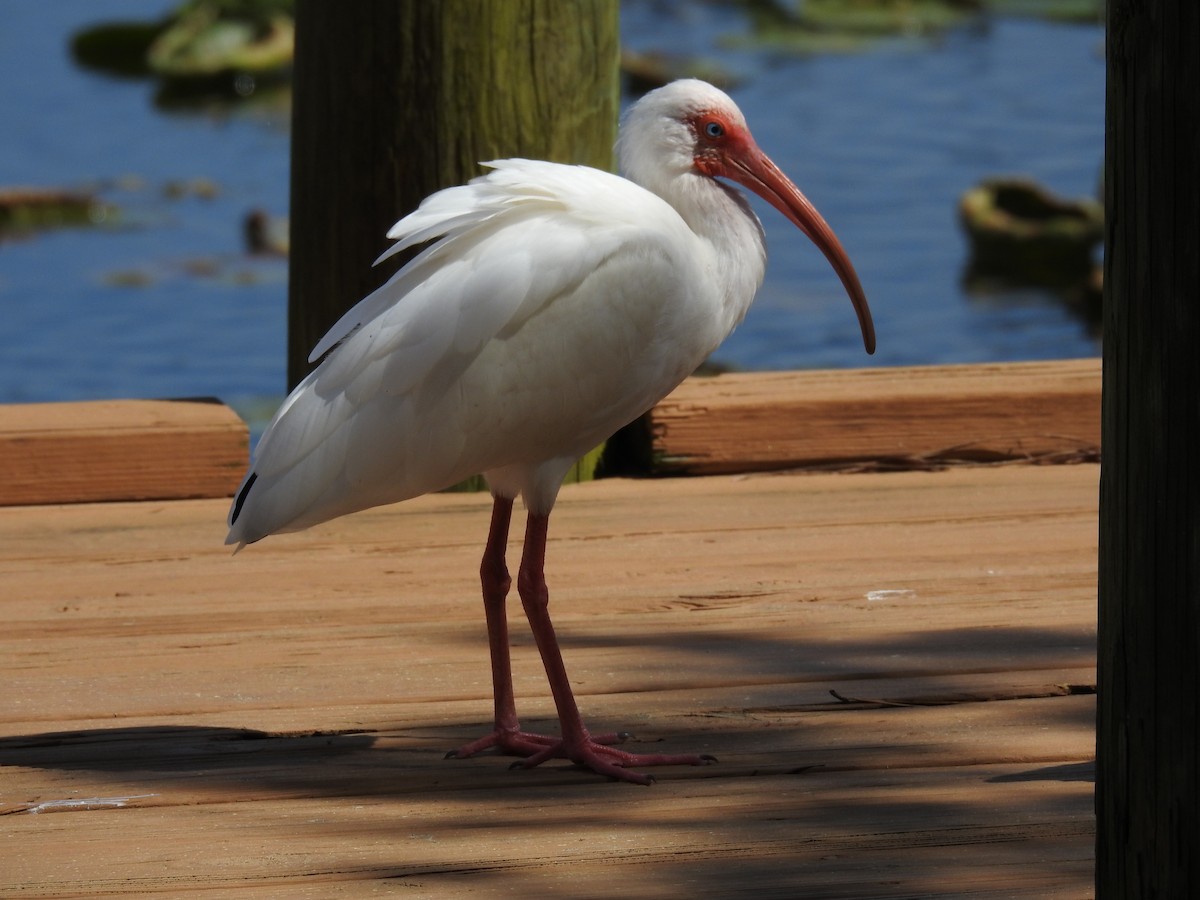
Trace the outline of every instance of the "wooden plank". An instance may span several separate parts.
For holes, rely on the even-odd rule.
[[[443,760],[442,752],[480,733],[490,713],[488,669],[476,573],[490,506],[486,495],[434,495],[267,540],[232,557],[223,545],[224,500],[0,508],[5,691],[0,696],[0,894],[8,897],[140,892],[297,897],[407,890],[421,896],[731,896],[750,888],[766,897],[1088,896],[1092,878],[1097,466],[960,467],[942,472],[728,476],[690,479],[608,480],[564,487],[554,518],[547,561],[553,611],[584,714],[596,730],[629,728],[635,748],[714,752],[720,764],[659,770],[652,789],[609,783],[561,764],[515,773],[504,759]],[[514,601],[514,681],[526,727],[554,727],[543,673]]]
[[[658,471],[706,474],[869,461],[929,465],[957,459],[1088,457],[1099,444],[1099,363],[1088,361],[903,369],[751,374],[689,379],[651,412],[652,451]],[[76,403],[0,406],[0,464],[8,476],[0,485],[0,505],[218,497],[231,495],[244,472],[248,451],[248,430],[231,410],[210,401],[113,400]]]
[[[248,454],[248,430],[233,411],[213,400],[103,400],[72,403],[48,403],[0,406],[0,505],[13,505],[219,497],[232,495],[244,471]]]
[[[344,754],[324,753],[296,772],[294,759],[275,753],[252,768],[211,774],[206,781],[250,787],[230,803],[210,797],[129,796],[125,806],[16,816],[5,820],[28,852],[12,853],[3,878],[7,896],[207,892],[219,896],[250,888],[272,896],[311,896],[405,889],[422,897],[488,896],[689,897],[742,895],[749,888],[766,897],[1089,896],[1092,837],[1086,809],[1091,788],[1086,771],[1023,765],[977,765],[945,770],[831,772],[679,781],[633,797],[609,784],[512,784],[455,789],[427,781],[423,790],[390,790],[381,782],[368,792],[342,778],[349,768]],[[253,792],[270,765],[306,785],[324,785],[327,795],[290,798]],[[394,748],[353,755],[359,766],[381,766]]]
[[[1095,359],[1030,363],[718,375],[690,378],[649,413],[649,436],[655,469],[667,473],[706,474],[886,461],[896,464],[928,466],[958,460],[1037,459],[1097,456],[1100,430],[1100,361]]]

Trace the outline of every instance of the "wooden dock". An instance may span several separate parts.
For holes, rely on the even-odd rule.
[[[416,897],[929,897],[1086,897],[1092,894],[1097,466],[1007,463],[892,472],[751,473],[673,478],[617,478],[565,487],[551,527],[547,575],[568,669],[593,730],[630,730],[634,749],[713,753],[719,764],[656,770],[652,788],[611,783],[562,764],[511,772],[504,757],[444,760],[445,751],[481,733],[490,716],[490,685],[476,571],[490,508],[486,494],[433,495],[259,543],[232,557],[222,544],[227,501],[222,498],[0,507],[0,647],[6,671],[0,721],[0,897],[126,894],[310,897],[387,893]],[[526,630],[514,623],[516,693],[526,727],[554,727],[545,679]]]

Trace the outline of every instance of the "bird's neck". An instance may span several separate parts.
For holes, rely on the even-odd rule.
[[[664,197],[677,211],[692,231],[710,250],[713,262],[712,278],[720,290],[727,334],[742,320],[763,280],[766,262],[765,236],[761,224],[742,193],[733,187],[706,176],[691,175],[675,182],[684,188],[674,197]]]
[[[741,192],[730,185],[698,172],[694,167],[691,153],[644,146],[639,142],[645,131],[631,122],[622,131],[618,146],[622,173],[630,180],[660,197],[675,210],[698,240],[707,262],[709,283],[717,293],[721,315],[722,339],[742,320],[762,281],[766,262],[765,238],[761,225]],[[687,142],[684,134],[675,143]]]

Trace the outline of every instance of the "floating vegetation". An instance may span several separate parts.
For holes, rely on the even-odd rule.
[[[1080,24],[1098,24],[1104,21],[1105,4],[1104,0],[988,0],[986,7],[994,13],[1015,16],[1034,17],[1046,20]]]
[[[86,191],[70,189],[27,187],[0,187],[0,237],[25,234],[44,229],[98,225],[111,219],[115,212],[115,208],[98,200],[94,194]]]
[[[749,0],[745,3],[751,16],[753,32],[747,42],[802,53],[856,51],[884,39],[927,38],[988,15],[1031,16],[1059,21],[1095,23],[1102,20],[1104,0]]]
[[[157,280],[153,273],[144,269],[121,269],[104,273],[101,278],[101,282],[107,286],[113,287],[138,289],[152,286]]]
[[[113,75],[132,77],[144,77],[151,74],[147,58],[148,49],[164,27],[162,23],[111,22],[89,28],[76,34],[72,41],[71,48],[74,59],[83,66]]]
[[[169,200],[179,200],[191,197],[203,200],[213,200],[221,194],[221,187],[214,181],[203,176],[183,179],[174,179],[166,182],[162,189],[163,195]]]
[[[152,72],[162,77],[177,79],[207,78],[225,73],[270,73],[288,69],[293,57],[294,29],[291,0],[192,0],[180,9],[147,49],[147,62]]]
[[[982,0],[792,0],[788,2],[769,0],[754,0],[748,4],[751,17],[752,32],[746,43],[799,53],[848,52],[860,50],[882,39],[924,37],[942,32],[982,12]]]
[[[264,284],[285,283],[286,271],[268,261],[264,263],[249,257],[229,256],[189,257],[178,260],[110,270],[101,274],[99,278],[100,283],[108,287],[136,290],[159,287],[182,279],[203,281],[233,288]]]
[[[113,22],[89,28],[76,35],[72,43],[73,56],[83,66],[118,75],[155,77],[160,83],[158,101],[167,104],[216,95],[231,99],[248,98],[263,88],[290,82],[294,43],[293,0],[188,0],[167,18],[157,23]]]
[[[1060,290],[1087,280],[1093,267],[1093,252],[1104,237],[1104,210],[1098,202],[1088,199],[1069,200],[1057,197],[1033,181],[1025,178],[992,178],[963,193],[959,205],[959,218],[971,241],[972,256],[968,270],[968,280],[984,278],[998,279],[1009,283],[1040,285]]]

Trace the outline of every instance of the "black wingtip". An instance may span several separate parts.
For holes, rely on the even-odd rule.
[[[252,471],[246,479],[238,493],[234,503],[230,518],[230,526],[236,523],[249,493],[257,478],[257,474]]]

